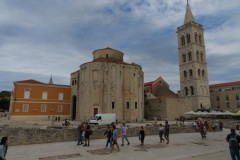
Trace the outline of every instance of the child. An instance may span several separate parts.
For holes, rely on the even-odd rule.
[[[141,145],[144,145],[145,132],[143,127],[142,125],[139,132],[139,136],[141,141]]]

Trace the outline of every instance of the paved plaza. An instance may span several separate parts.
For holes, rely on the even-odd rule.
[[[230,160],[230,156],[228,148],[228,144],[225,140],[226,136],[230,130],[226,129],[222,132],[212,132],[207,134],[207,139],[202,139],[199,133],[170,134],[170,144],[163,144],[159,143],[159,138],[157,135],[153,136],[146,136],[144,146],[140,146],[140,142],[137,137],[129,137],[131,145],[120,146],[120,153],[116,150],[109,154],[109,149],[105,149],[105,144],[106,140],[102,139],[92,140],[90,143],[90,147],[84,147],[81,145],[77,146],[75,141],[66,142],[39,144],[30,145],[10,146],[8,152],[7,156],[7,160],[61,160],[59,159],[76,160],[78,159],[85,160],[93,159],[98,160],[154,160],[160,159],[163,160]],[[119,138],[117,143],[121,144],[121,138]]]

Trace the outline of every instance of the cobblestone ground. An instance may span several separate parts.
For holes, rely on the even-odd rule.
[[[142,160],[140,159],[149,160],[154,160],[158,159],[165,160],[230,160],[230,156],[228,148],[228,145],[225,140],[226,136],[230,131],[224,128],[224,132],[212,132],[207,134],[207,139],[201,139],[200,134],[198,133],[170,134],[170,144],[159,143],[159,136],[150,136],[146,135],[144,146],[140,146],[140,142],[137,137],[128,137],[131,143],[128,147],[127,145],[120,147],[120,152],[114,151],[110,154],[109,149],[105,148],[105,139],[92,140],[89,147],[77,146],[75,142],[71,141],[69,142],[65,142],[41,144],[14,146],[9,146],[7,157],[7,160],[58,160],[62,159],[75,160],[80,159],[85,160],[89,159],[106,160],[111,159],[118,160]],[[49,121],[17,121],[9,120],[5,117],[0,117],[0,126],[4,125],[8,125],[11,127],[34,127],[45,128],[53,123]],[[231,127],[236,124],[237,120],[223,120],[225,127]],[[142,124],[141,123],[129,124],[135,126],[145,125],[152,122],[147,122]],[[72,127],[76,127],[79,122],[75,122]],[[62,125],[58,121],[55,125]],[[185,123],[191,124],[193,122],[189,121]],[[118,139],[119,144],[122,139]],[[172,121],[172,124],[177,122]]]
[[[129,137],[130,143],[132,144],[128,145],[120,146],[120,152],[114,150],[111,154],[109,148],[104,148],[106,140],[102,139],[92,140],[89,147],[77,146],[75,141],[54,143],[42,144],[27,145],[15,146],[10,146],[7,156],[7,160],[58,160],[62,159],[73,160],[79,160],[77,159],[86,160],[92,159],[101,160],[142,160],[155,160],[159,159],[164,160],[230,160],[230,157],[228,147],[228,143],[226,143],[225,138],[229,131],[229,130],[225,128],[223,132],[212,132],[208,134],[206,139],[202,139],[199,133],[170,134],[170,144],[159,143],[159,136],[150,136],[146,135],[145,142],[144,146],[141,146],[138,137]],[[118,139],[119,144],[121,144],[121,138]]]

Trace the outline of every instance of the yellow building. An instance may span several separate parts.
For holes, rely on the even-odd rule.
[[[70,86],[66,85],[57,85],[52,83],[52,80],[50,80],[49,84],[40,82],[35,80],[25,80],[21,81],[14,81],[14,90],[11,97],[10,108],[10,119],[37,119],[46,120],[50,117],[60,117],[61,119],[66,118],[70,118],[70,107],[71,101],[70,103],[71,90]]]
[[[218,84],[214,84],[209,86],[211,101],[212,106],[212,110],[218,110],[231,111],[235,112],[240,110],[240,81],[236,81],[234,82],[230,82]]]

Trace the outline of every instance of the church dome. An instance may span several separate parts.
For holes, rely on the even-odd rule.
[[[123,62],[123,56],[124,54],[120,51],[107,47],[107,48],[95,50],[92,54],[93,54],[93,61],[116,61],[116,62],[118,61]]]

